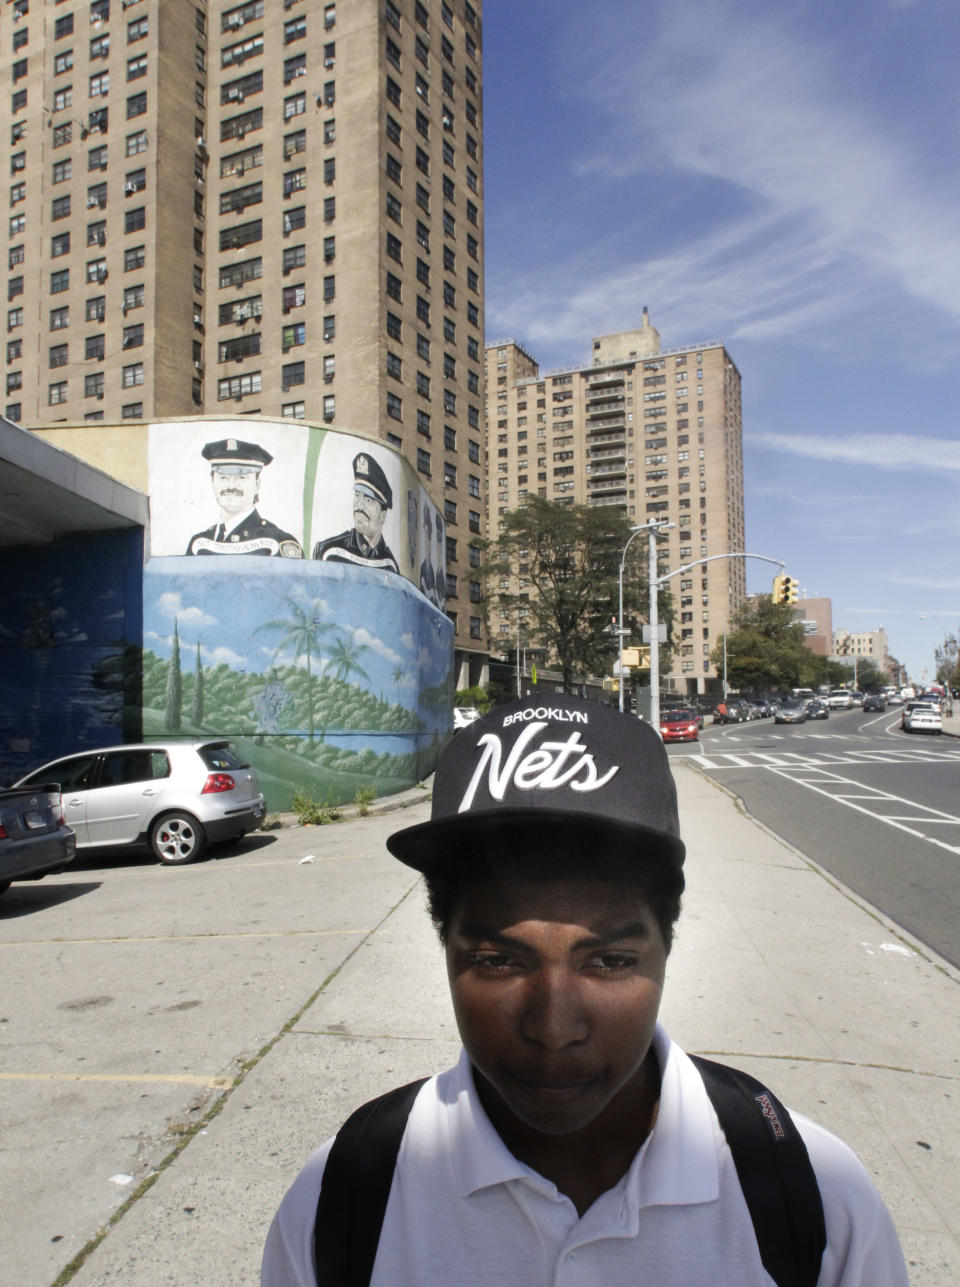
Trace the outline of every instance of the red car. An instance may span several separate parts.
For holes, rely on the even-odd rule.
[[[697,741],[700,727],[700,717],[695,711],[686,709],[664,711],[660,717],[660,730],[663,742],[692,741]]]

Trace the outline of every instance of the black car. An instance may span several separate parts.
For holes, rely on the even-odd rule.
[[[60,787],[56,784],[47,783],[36,787],[4,790],[0,789],[0,893],[4,893],[13,880],[39,879],[50,871],[59,870],[76,856],[76,838],[74,832],[63,823]]]
[[[825,720],[829,718],[829,709],[826,703],[817,699],[813,699],[806,703],[808,716],[809,720]]]
[[[878,694],[869,694],[864,698],[863,707],[864,712],[874,711],[884,713],[886,709],[886,702],[882,695]]]

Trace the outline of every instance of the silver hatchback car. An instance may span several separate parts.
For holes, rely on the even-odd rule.
[[[208,844],[237,837],[260,826],[267,810],[256,773],[225,740],[113,746],[75,754],[45,764],[16,783],[18,787],[54,782],[61,784],[64,819],[76,834],[78,849],[148,844],[161,864],[180,865],[199,858]]]

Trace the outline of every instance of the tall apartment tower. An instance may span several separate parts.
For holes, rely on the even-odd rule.
[[[676,525],[659,542],[661,575],[709,556],[744,551],[744,517],[740,373],[720,342],[664,350],[644,307],[640,329],[594,338],[591,364],[541,374],[537,361],[513,339],[487,346],[488,491],[492,535],[498,518],[534,494],[562,503],[617,507],[636,524],[660,517]],[[671,673],[662,678],[673,691],[687,695],[711,690],[719,680],[709,655],[746,591],[743,559],[719,559],[694,568],[667,583],[675,598],[678,647]],[[516,624],[492,618],[491,652],[508,647]]]
[[[63,423],[137,421],[198,414],[290,416],[370,433],[398,448],[420,471],[448,520],[449,614],[456,619],[458,649],[481,656],[480,621],[469,609],[469,567],[479,561],[483,472],[482,392],[483,292],[482,83],[480,0],[6,0],[0,13],[1,128],[10,139],[5,413],[27,429]],[[471,682],[469,657],[458,680]]]

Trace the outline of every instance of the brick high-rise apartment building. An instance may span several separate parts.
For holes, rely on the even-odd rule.
[[[481,654],[480,626],[464,593],[483,511],[482,81],[480,0],[27,0],[6,0],[0,12],[1,127],[10,141],[5,413],[24,427],[159,419],[200,413],[281,415],[370,432],[398,448],[417,466],[448,518],[449,607],[461,649]],[[469,659],[463,653],[460,678],[468,683]]]
[[[707,556],[745,550],[740,373],[720,342],[664,350],[644,308],[641,329],[595,338],[591,364],[541,374],[536,360],[512,339],[487,346],[488,488],[491,534],[499,517],[533,494],[564,503],[618,507],[636,524],[660,516],[676,525],[660,539],[661,574]],[[746,594],[744,560],[717,559],[669,582],[676,606],[677,654],[665,684],[687,696],[715,687],[718,675],[709,657],[730,616]],[[492,618],[491,649],[508,648],[517,624]]]

